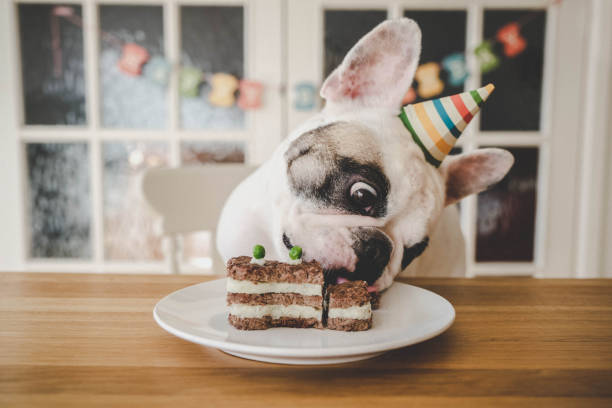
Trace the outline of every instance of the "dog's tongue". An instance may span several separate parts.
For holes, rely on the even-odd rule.
[[[338,277],[336,283],[336,284],[340,284],[346,282],[350,281],[349,280],[343,277]],[[368,286],[367,289],[369,293],[377,292],[377,289],[374,287],[376,286]]]

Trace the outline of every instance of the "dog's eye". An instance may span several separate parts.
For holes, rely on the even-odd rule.
[[[351,186],[350,191],[350,198],[353,203],[360,208],[366,208],[372,206],[376,201],[377,197],[377,193],[375,189],[371,186],[363,182],[356,182]]]

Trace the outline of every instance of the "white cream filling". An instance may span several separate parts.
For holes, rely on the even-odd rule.
[[[268,293],[294,293],[306,296],[322,296],[322,290],[323,286],[319,284],[301,283],[303,284],[278,282],[268,282],[260,283],[244,280],[236,280],[231,278],[227,278],[227,292],[234,293],[259,294]]]
[[[274,320],[282,317],[301,318],[315,318],[321,321],[322,317],[322,310],[318,310],[311,306],[297,305],[255,305],[233,304],[229,306],[229,313],[238,317],[249,318],[261,318],[265,316],[271,316]]]
[[[286,262],[290,265],[298,265],[302,263],[302,259],[300,258],[298,259],[294,259],[296,260],[291,259],[288,261]]]
[[[252,257],[250,263],[252,264],[256,264],[261,266],[265,265],[265,259],[263,258],[259,258],[259,259]]]
[[[369,302],[361,306],[354,306],[347,308],[330,308],[328,312],[328,318],[339,318],[356,319],[365,320],[371,318],[371,305]]]

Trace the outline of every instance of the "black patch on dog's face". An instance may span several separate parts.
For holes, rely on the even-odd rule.
[[[380,154],[369,142],[367,132],[361,127],[343,122],[338,122],[315,129],[302,135],[293,142],[285,155],[287,162],[287,175],[292,192],[302,198],[312,201],[326,208],[333,208],[351,213],[376,217],[382,217],[386,215],[387,200],[390,184],[380,164]],[[366,207],[360,206],[351,195],[351,187],[358,182],[364,183],[376,190],[376,200]],[[350,145],[350,143],[362,143],[363,146]],[[354,129],[355,133],[350,132]]]
[[[408,248],[404,247],[403,255],[401,264],[402,270],[406,268],[415,258],[421,255],[428,246],[429,238],[425,237],[423,240],[412,246]]]

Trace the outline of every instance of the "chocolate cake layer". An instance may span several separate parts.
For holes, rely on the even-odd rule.
[[[344,331],[362,331],[370,329],[372,326],[372,318],[366,320],[358,319],[334,318],[329,318],[327,321],[327,327],[328,329]]]
[[[268,316],[260,318],[243,318],[230,314],[228,320],[233,327],[242,330],[261,330],[273,327],[313,328],[323,328],[322,322],[320,320],[313,318],[296,318],[282,317],[277,319],[273,319]]]
[[[257,294],[235,293],[227,293],[227,305],[238,303],[240,304],[257,305],[293,305],[291,304],[310,306],[318,309],[322,309],[322,296],[307,296],[291,293],[271,293]]]
[[[370,295],[367,290],[367,283],[364,281],[350,281],[335,285],[329,285],[327,291],[329,302],[329,308],[346,308],[354,306],[361,306],[370,302]]]
[[[372,310],[376,310],[379,309],[380,306],[380,302],[381,294],[377,292],[370,292],[371,304],[371,306]]]
[[[266,260],[265,265],[251,264],[251,257],[244,256],[232,258],[227,262],[227,273],[229,277],[238,280],[247,280],[259,282],[278,282],[323,284],[324,280],[323,271],[320,265],[314,261],[308,262],[304,261],[300,264],[296,265],[292,265],[276,261]]]

